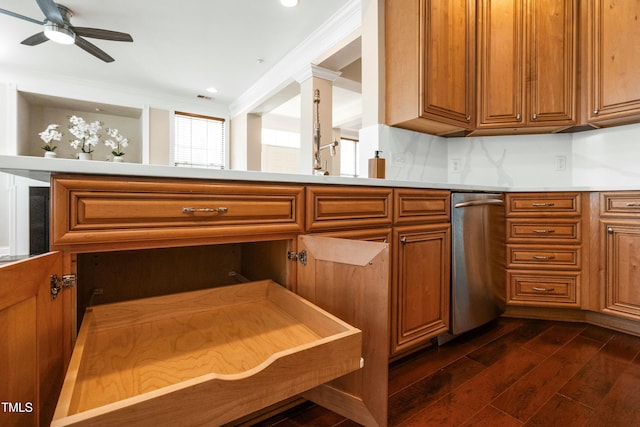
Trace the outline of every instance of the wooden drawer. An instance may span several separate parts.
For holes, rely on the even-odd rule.
[[[578,272],[573,273],[567,272],[547,272],[507,271],[508,295],[508,304],[523,305],[548,306],[572,306],[579,307],[579,297],[578,292],[580,276]]]
[[[445,190],[441,191],[437,190],[396,189],[394,189],[394,224],[402,224],[432,222],[450,222],[450,192]]]
[[[581,266],[581,248],[578,246],[563,246],[559,245],[551,246],[525,245],[507,245],[507,268],[521,268],[554,269],[560,268],[579,269]]]
[[[270,234],[302,231],[303,187],[204,182],[200,181],[149,181],[135,178],[91,177],[55,176],[52,185],[52,202],[53,210],[52,245],[54,249],[75,248],[79,245],[90,246],[116,242],[131,247],[148,247],[157,243],[161,246],[166,245],[209,243],[215,238],[233,237],[236,241],[244,235],[260,240],[260,234]]]
[[[610,193],[600,193],[600,215],[603,217],[640,217],[640,192],[614,192]]]
[[[579,220],[561,220],[563,219],[544,221],[539,221],[535,219],[509,219],[507,221],[507,242],[538,243],[544,242],[563,243],[578,243],[581,239],[581,229]]]
[[[335,229],[357,228],[390,225],[392,221],[392,208],[391,203],[392,189],[388,188],[311,186],[306,188],[306,228],[311,231]]]
[[[51,426],[138,425],[220,425],[361,368],[362,332],[271,281],[263,281],[92,307],[86,312]]]
[[[541,217],[552,216],[556,217],[571,216],[577,216],[581,214],[580,193],[507,193],[506,198],[507,216],[515,217],[518,216],[528,216]]]

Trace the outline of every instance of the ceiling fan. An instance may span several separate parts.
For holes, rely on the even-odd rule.
[[[114,62],[113,58],[101,49],[83,38],[84,37],[115,41],[134,42],[130,34],[120,32],[100,29],[81,27],[75,27],[71,25],[70,20],[72,13],[67,7],[56,3],[52,0],[35,0],[45,16],[44,22],[0,8],[0,13],[4,14],[38,24],[43,25],[43,31],[27,38],[20,43],[31,47],[37,45],[49,40],[64,44],[75,44],[87,52],[105,62]]]

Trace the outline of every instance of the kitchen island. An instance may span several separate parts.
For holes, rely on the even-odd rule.
[[[418,182],[178,168],[174,167],[41,158],[0,156],[0,171],[51,185],[51,247],[58,255],[36,258],[49,268],[54,267],[56,278],[36,277],[45,267],[28,269],[36,310],[58,303],[45,331],[34,330],[23,336],[49,335],[45,348],[37,348],[43,341],[36,341],[34,351],[56,356],[33,380],[56,378],[47,395],[55,394],[69,361],[84,312],[94,304],[112,303],[192,291],[250,280],[272,280],[365,332],[364,369],[356,373],[357,379],[338,379],[336,383],[304,392],[305,396],[366,425],[383,425],[386,411],[373,413],[386,407],[379,403],[386,399],[386,363],[428,345],[449,327],[450,221],[450,190],[504,192],[507,196],[507,315],[587,322],[640,335],[640,305],[632,261],[638,257],[633,248],[640,233],[640,195],[629,188],[527,188],[454,185],[444,182]],[[349,253],[360,254],[363,250],[337,249],[337,240],[369,241],[383,251],[385,269],[359,282],[355,296],[345,294],[347,287],[330,290],[307,285],[304,265],[313,258],[311,250],[302,240],[308,237],[330,238],[332,248],[319,265]],[[15,263],[0,269],[11,282],[23,277]],[[44,396],[40,397],[37,413],[45,420],[52,415],[52,408],[44,408]],[[42,323],[16,320],[7,327],[36,327]],[[341,387],[355,387],[358,393],[335,394]],[[337,270],[330,270],[325,283],[336,283]],[[364,307],[377,307],[368,314],[356,314]],[[429,271],[429,280],[425,283],[419,271]],[[20,311],[23,320],[36,314]],[[366,266],[371,258],[354,262]],[[28,383],[23,377],[16,377],[16,383]],[[26,301],[18,295],[12,302]],[[351,278],[350,267],[343,274]],[[362,395],[351,401],[347,396]]]

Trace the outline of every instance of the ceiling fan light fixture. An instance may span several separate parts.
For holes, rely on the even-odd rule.
[[[298,5],[299,1],[297,0],[280,0],[281,4],[286,7],[294,7]]]
[[[65,44],[67,45],[74,44],[76,35],[73,31],[66,27],[52,22],[45,22],[44,27],[44,33],[46,37],[50,40],[60,44]]]

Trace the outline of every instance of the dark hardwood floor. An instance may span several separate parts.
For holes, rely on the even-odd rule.
[[[560,426],[564,427],[581,426],[640,426],[640,338],[590,325],[547,321],[502,318],[490,324],[438,347],[430,347],[391,364],[389,374],[389,426]],[[310,403],[305,403],[258,425],[283,427],[294,426],[357,426],[354,422]]]

